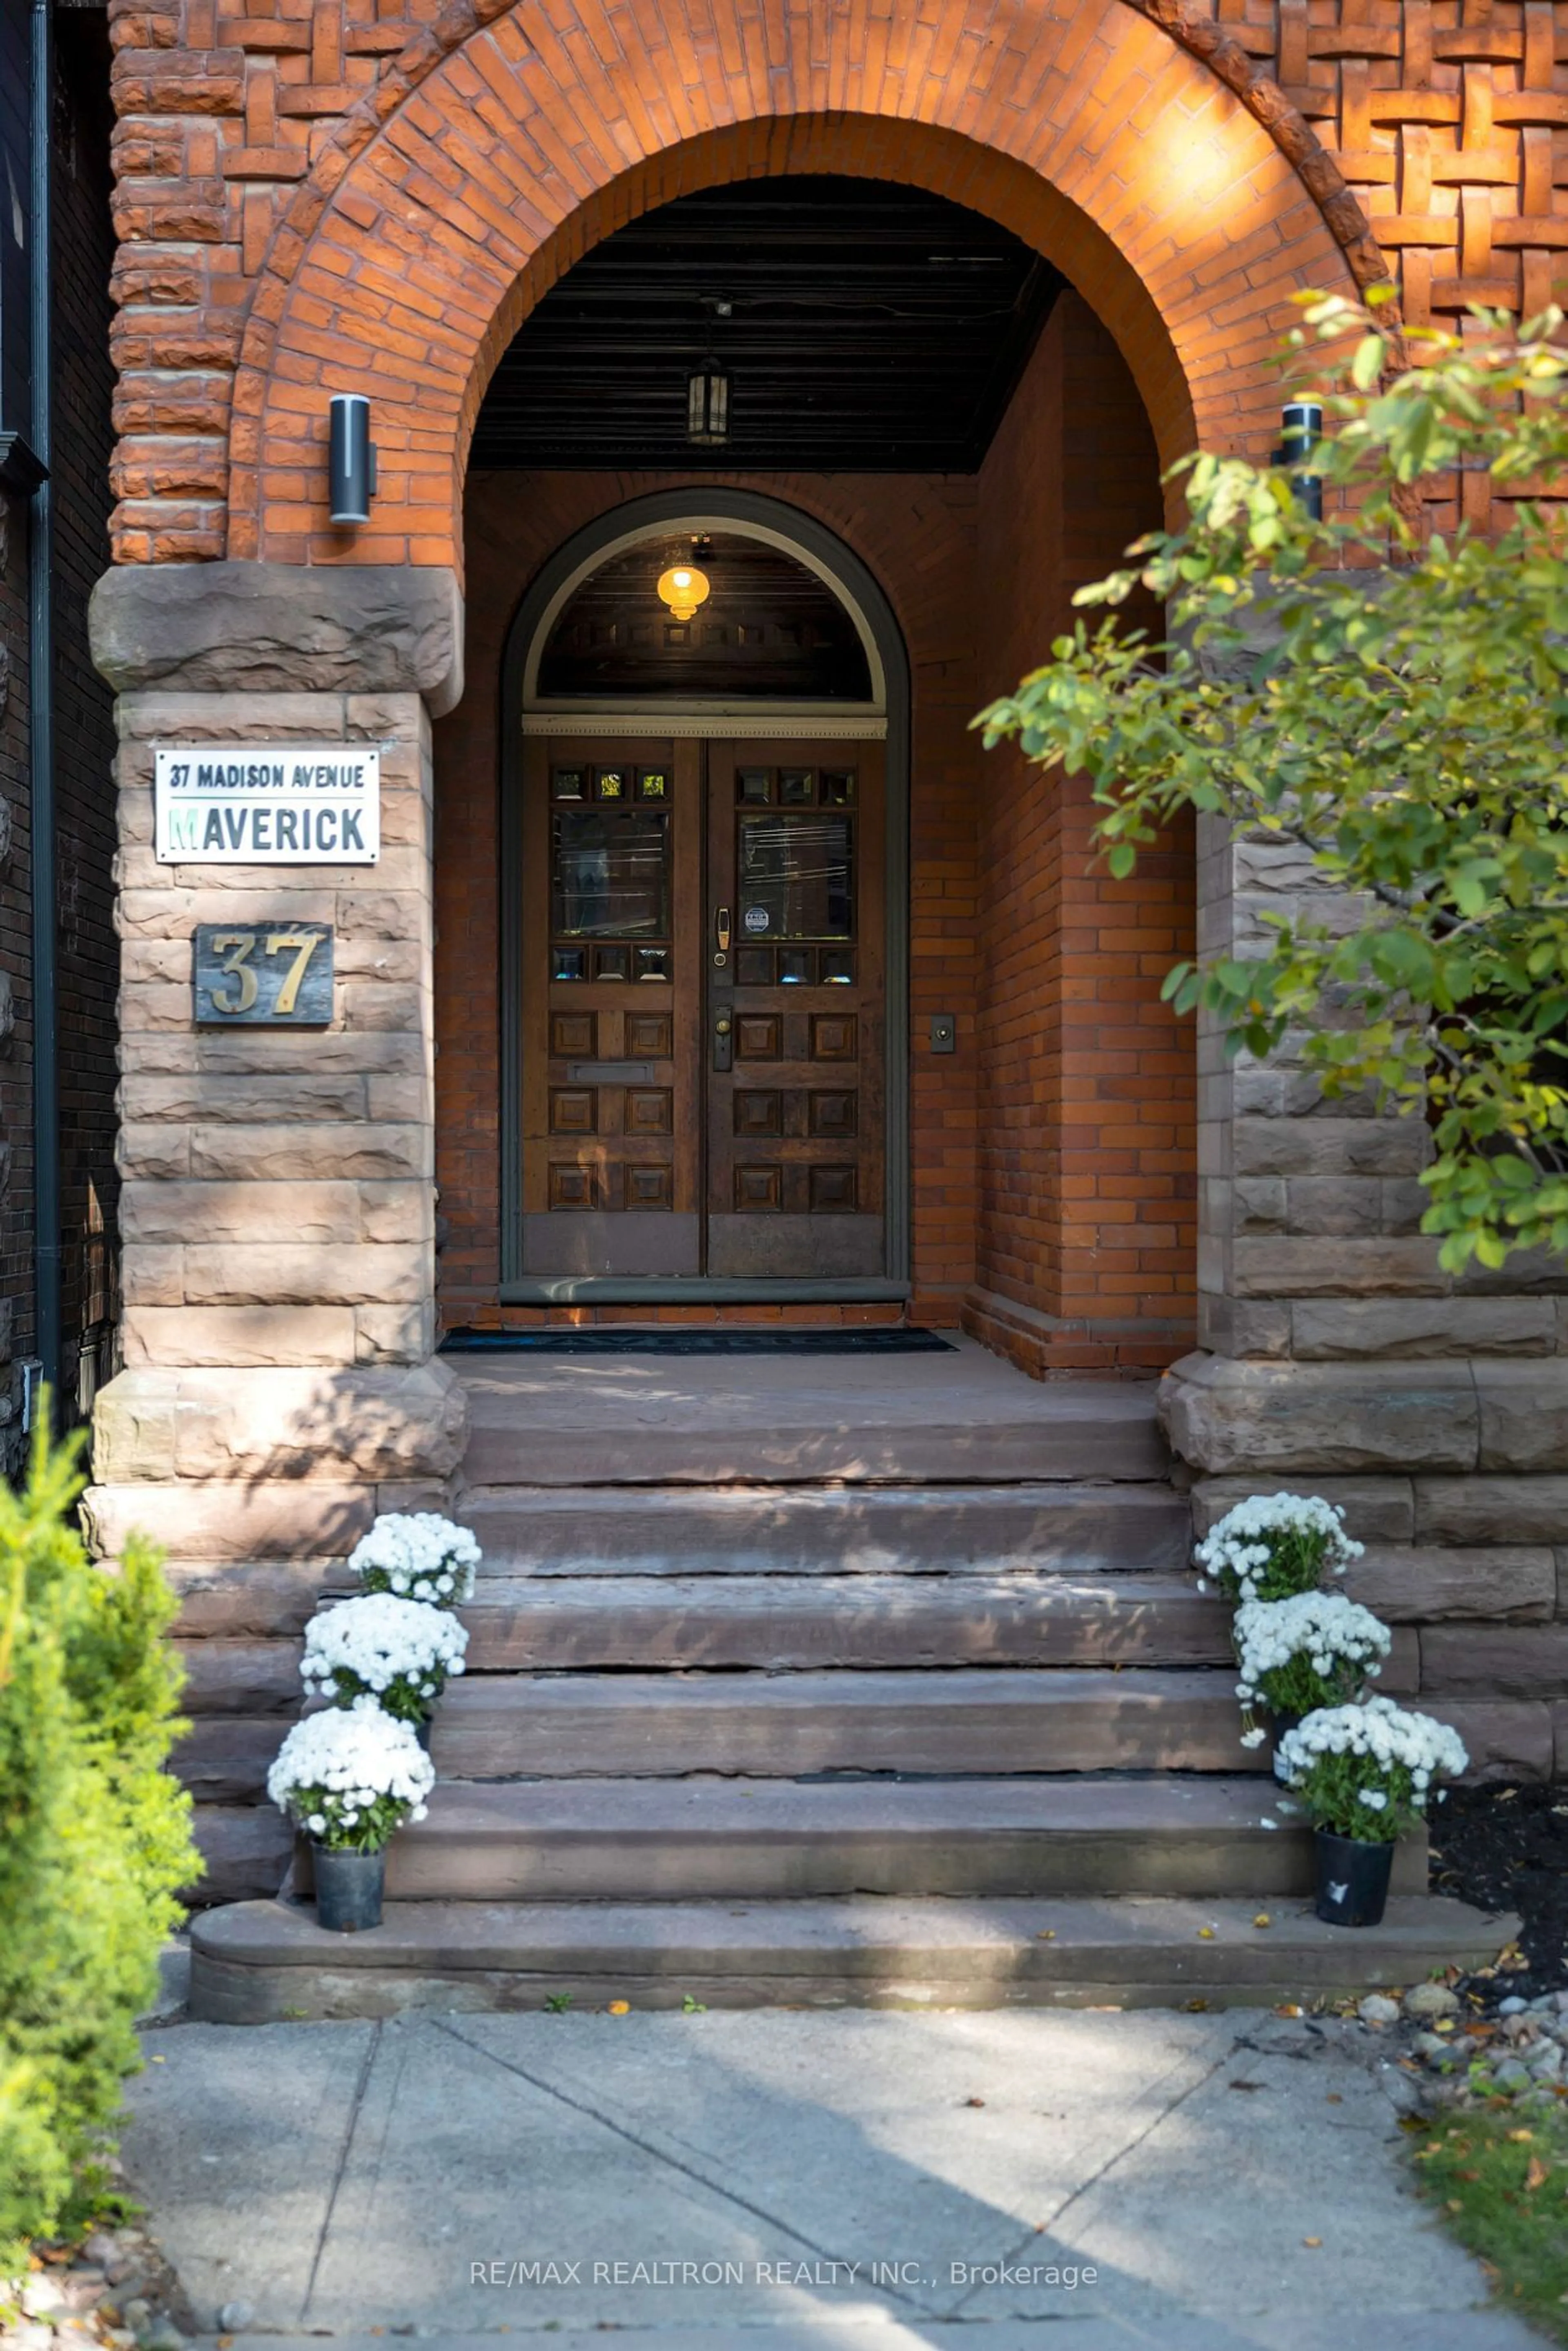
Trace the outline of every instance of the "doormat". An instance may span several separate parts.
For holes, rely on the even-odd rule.
[[[443,1353],[548,1353],[568,1354],[639,1353],[666,1356],[772,1354],[884,1354],[920,1352],[955,1352],[952,1343],[928,1329],[899,1327],[854,1329],[731,1327],[688,1329],[603,1328],[499,1332],[465,1328],[449,1332],[441,1348]]]

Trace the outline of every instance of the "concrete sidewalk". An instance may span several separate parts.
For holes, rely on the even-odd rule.
[[[1540,2340],[1509,2314],[1486,2311],[1483,2276],[1409,2193],[1397,2126],[1397,2082],[1364,2028],[1246,2012],[844,2012],[669,2015],[465,2015],[240,2030],[186,2024],[147,2033],[148,2070],[131,2085],[124,2160],[204,2327],[260,2335],[411,2334],[485,2346],[500,2332],[585,2346],[609,2326],[628,2351],[977,2346],[984,2351],[1122,2351],[1132,2344],[1189,2351],[1521,2351]]]

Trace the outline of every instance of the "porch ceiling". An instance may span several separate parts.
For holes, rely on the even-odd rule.
[[[502,360],[479,417],[472,461],[476,468],[761,468],[792,471],[971,472],[978,466],[1062,280],[1010,232],[962,206],[900,184],[806,175],[746,183],[685,196],[632,223],[590,252],[538,304]],[[688,375],[711,357],[732,377],[730,436],[722,447],[693,447],[685,434]]]

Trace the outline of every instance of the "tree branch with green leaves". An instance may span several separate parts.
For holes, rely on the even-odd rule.
[[[1477,314],[1464,334],[1395,328],[1375,295],[1366,308],[1337,297],[1307,296],[1289,346],[1324,404],[1324,435],[1310,463],[1324,482],[1324,520],[1312,519],[1284,471],[1202,454],[1177,465],[1188,508],[1184,528],[1140,539],[1119,569],[1074,598],[1083,615],[1019,687],[978,716],[987,747],[1010,737],[1029,758],[1087,777],[1098,811],[1095,836],[1113,874],[1124,877],[1182,808],[1223,819],[1246,839],[1304,851],[1316,883],[1261,917],[1265,944],[1171,971],[1163,992],[1183,1012],[1201,1006],[1221,1024],[1232,1052],[1268,1056],[1287,1040],[1329,1096],[1372,1093],[1384,1110],[1431,1123],[1424,1230],[1440,1237],[1444,1267],[1498,1266],[1521,1247],[1568,1250],[1568,512],[1552,499],[1568,487],[1568,360],[1558,311],[1518,329],[1501,315]],[[1433,530],[1427,520],[1445,476],[1486,472],[1510,520],[1497,532]],[[1165,601],[1166,640],[1127,629],[1121,609],[1140,588]]]

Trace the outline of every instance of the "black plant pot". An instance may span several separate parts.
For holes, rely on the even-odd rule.
[[[412,1725],[420,1748],[428,1754],[430,1748],[432,1725],[431,1717],[427,1714],[419,1717]]]
[[[319,1925],[327,1930],[361,1933],[382,1926],[385,1865],[385,1851],[367,1852],[332,1848],[312,1842],[312,1861]]]
[[[1275,1779],[1283,1784],[1283,1774],[1280,1761],[1280,1746],[1286,1733],[1297,1728],[1303,1718],[1299,1712],[1282,1711],[1270,1711],[1270,1721],[1273,1751],[1273,1771]]]
[[[1315,1908],[1318,1918],[1333,1925],[1351,1928],[1375,1927],[1383,1921],[1395,1850],[1393,1842],[1370,1842],[1345,1837],[1319,1827],[1315,1834],[1317,1891]]]

